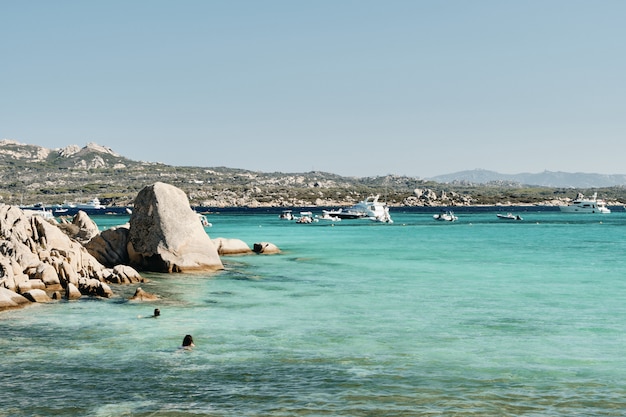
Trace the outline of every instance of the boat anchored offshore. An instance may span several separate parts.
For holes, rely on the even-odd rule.
[[[80,210],[84,209],[93,210],[97,210],[106,209],[108,206],[101,204],[100,200],[96,196],[92,200],[86,203],[69,203],[65,202],[61,205],[57,205],[55,211],[62,212],[62,210],[76,210],[76,209]]]
[[[523,220],[521,216],[517,215],[513,215],[512,213],[507,213],[506,215],[497,213],[497,216],[499,219],[504,220]]]
[[[308,211],[302,211],[304,212],[300,212],[300,216],[301,217],[297,218],[296,223],[303,224],[309,224],[313,223],[318,222],[318,219],[313,217],[313,216],[312,212]]]
[[[459,219],[458,218],[453,211],[449,210],[448,211],[442,212],[443,213],[433,215],[434,220],[440,221],[444,221],[453,222]]]
[[[560,211],[566,213],[582,213],[603,214],[607,214],[611,212],[606,205],[605,201],[597,198],[597,193],[594,193],[591,198],[585,198],[583,194],[579,193],[576,198],[576,199],[567,205],[563,205],[559,206]]]
[[[294,220],[295,218],[295,217],[292,212],[292,210],[283,210],[283,211],[279,216],[280,219],[289,220]]]
[[[368,219],[379,222],[388,223],[394,223],[389,213],[389,207],[384,203],[378,201],[379,195],[374,196],[370,196],[354,205],[344,209],[340,208],[335,210],[323,210],[323,216],[334,217],[341,219]]]

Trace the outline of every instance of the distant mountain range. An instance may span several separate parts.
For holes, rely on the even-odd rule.
[[[546,171],[538,173],[503,174],[492,171],[480,169],[475,169],[437,176],[427,179],[441,183],[464,183],[470,185],[480,184],[515,185],[525,185],[564,188],[600,188],[626,185],[626,175],[614,174],[613,175],[590,173],[571,173]]]
[[[391,205],[408,206],[423,204],[427,206],[469,204],[556,204],[567,198],[574,198],[579,191],[589,195],[601,187],[604,200],[616,202],[626,201],[626,175],[550,172],[508,175],[480,169],[449,174],[427,179],[394,175],[367,177],[345,177],[326,172],[315,171],[298,173],[262,172],[223,167],[171,166],[159,163],[130,160],[106,147],[91,142],[83,147],[72,145],[55,150],[5,139],[0,141],[0,203],[17,204],[83,202],[97,196],[104,204],[122,206],[131,204],[137,193],[145,186],[158,181],[166,182],[181,189],[187,194],[191,204],[208,207],[308,207],[312,206],[333,207],[349,205],[368,196],[379,194]]]

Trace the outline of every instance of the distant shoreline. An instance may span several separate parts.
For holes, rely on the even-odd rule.
[[[458,212],[463,212],[467,213],[476,212],[498,212],[521,211],[550,212],[560,212],[559,205],[514,204],[514,205],[468,205],[456,206],[452,205],[430,206],[389,206],[391,212],[435,213],[445,209],[449,209]],[[264,213],[277,215],[286,210],[291,210],[295,212],[302,211],[320,211],[332,209],[338,207],[314,206],[298,206],[288,207],[284,206],[238,207],[221,207],[191,206],[194,211],[204,214],[234,213],[245,214],[260,214]],[[104,209],[95,210],[91,209],[70,209],[66,212],[60,213],[55,213],[53,208],[46,207],[46,210],[52,211],[55,217],[73,216],[79,211],[83,211],[90,216],[121,215],[129,216],[128,209],[132,209],[132,207],[111,207]],[[624,212],[626,209],[624,205],[608,205],[612,212]]]

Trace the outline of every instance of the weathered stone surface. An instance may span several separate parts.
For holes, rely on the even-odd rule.
[[[275,254],[280,253],[280,249],[275,245],[271,243],[267,242],[261,242],[257,243],[254,243],[253,247],[253,251],[256,253],[261,254]]]
[[[78,288],[81,294],[92,296],[98,296],[106,298],[109,298],[113,296],[113,293],[111,289],[106,283],[102,282],[94,278],[90,279],[84,278],[80,278],[78,284]]]
[[[46,288],[46,286],[42,280],[38,279],[28,279],[17,284],[17,292],[21,294],[23,294],[31,290],[36,289],[42,289],[42,290]]]
[[[219,237],[212,240],[217,249],[219,255],[232,255],[249,254],[253,252],[248,245],[243,241],[239,239],[227,238],[223,238]]]
[[[117,265],[111,269],[111,273],[106,277],[106,281],[111,283],[118,284],[129,284],[141,282],[144,282],[144,280],[137,271],[133,268],[129,266],[125,265]]]
[[[23,296],[32,302],[48,302],[52,301],[52,300],[43,289],[33,289],[23,293]]]
[[[80,243],[63,232],[58,223],[48,221],[41,216],[28,215],[17,207],[0,204],[0,288],[14,293],[19,292],[25,296],[20,299],[35,302],[51,301],[49,294],[53,294],[56,298],[60,298],[63,290],[71,297],[81,296],[74,290],[90,295],[109,297],[113,295],[110,287],[104,282],[106,277],[114,276],[119,282],[136,282],[141,278],[134,269],[124,267],[108,269],[94,258]],[[85,240],[96,231],[95,223],[84,213],[77,216],[78,221],[71,226],[90,232],[81,236]],[[0,304],[0,309],[11,308],[20,305],[5,297]]]
[[[68,283],[66,287],[65,294],[65,298],[69,300],[75,300],[81,298],[82,295],[78,288],[73,284],[72,283]]]
[[[200,222],[197,214],[190,207],[188,199],[183,191],[173,186],[158,182],[141,190],[135,200],[133,212],[130,218],[130,224],[128,250],[130,265],[139,270],[146,270],[160,272],[190,272],[213,271],[223,269],[223,265],[215,247]]]
[[[53,265],[41,262],[35,269],[34,274],[30,277],[41,280],[46,286],[60,285],[60,281],[57,273]]]
[[[89,242],[84,245],[88,252],[104,265],[108,267],[112,267],[116,265],[125,264],[129,264],[129,258],[127,250],[127,246],[129,229],[129,225],[125,225],[102,231],[100,234],[92,238]]]
[[[139,286],[136,290],[134,295],[130,298],[131,300],[148,301],[154,301],[159,299],[160,298],[156,295],[145,291],[140,287]]]
[[[32,237],[33,232],[31,223],[24,213],[19,207],[1,204],[0,207],[0,239],[17,241],[22,242],[28,241]]]
[[[89,241],[100,233],[97,225],[85,212],[81,210],[74,216],[72,224],[78,227],[78,232],[73,238],[81,243],[85,243]]]
[[[27,298],[8,289],[0,286],[0,309],[5,309],[18,307],[29,303],[29,300]]]

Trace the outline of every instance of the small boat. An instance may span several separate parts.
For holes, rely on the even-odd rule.
[[[203,227],[212,227],[212,224],[210,223],[205,215],[198,213],[197,213],[201,223]]]
[[[334,221],[341,221],[341,218],[337,216],[330,215],[327,211],[323,211],[323,215],[321,217],[317,217],[321,220]]]
[[[50,220],[55,218],[53,212],[49,210],[42,206],[41,209],[31,208],[33,209],[22,209],[25,215],[30,216],[38,216],[44,218],[42,219]]]
[[[560,211],[566,213],[581,213],[602,214],[606,214],[611,213],[610,209],[606,205],[605,201],[597,198],[597,193],[594,193],[591,198],[585,198],[583,194],[579,193],[576,198],[576,199],[567,205],[563,205],[559,206]]]
[[[497,217],[500,219],[505,220],[523,220],[521,216],[517,215],[513,215],[512,213],[507,213],[506,215],[497,213]]]
[[[300,212],[300,216],[301,217],[297,218],[296,223],[304,224],[308,224],[320,221],[316,218],[314,218],[312,212],[308,211],[306,212]]]
[[[284,210],[279,216],[280,219],[289,220],[294,220],[295,218],[292,212],[292,210]]]
[[[324,216],[336,217],[342,219],[368,219],[379,222],[389,223],[393,223],[393,222],[389,213],[389,207],[384,203],[378,201],[379,195],[374,196],[370,196],[354,205],[346,208],[341,208],[334,210],[324,210],[323,213]]]
[[[453,222],[457,220],[458,220],[458,218],[454,213],[454,212],[450,210],[437,214],[433,215],[434,220],[440,221],[444,221]]]

